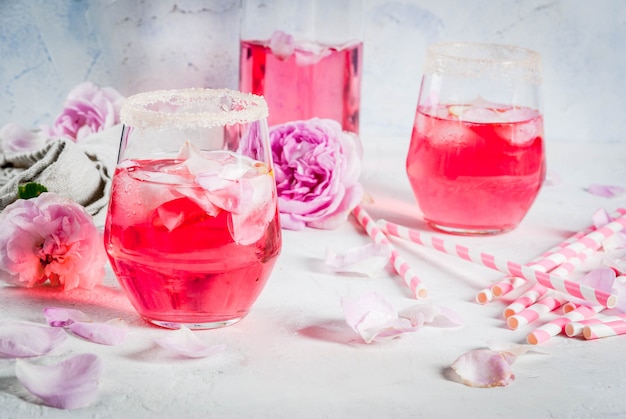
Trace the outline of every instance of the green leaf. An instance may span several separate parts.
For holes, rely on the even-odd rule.
[[[32,182],[31,182],[18,186],[18,197],[21,199],[28,199],[38,197],[42,193],[48,191],[46,187],[38,183]]]

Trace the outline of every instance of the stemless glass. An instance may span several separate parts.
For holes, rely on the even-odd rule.
[[[113,179],[104,237],[106,250],[117,278],[137,312],[150,322],[163,327],[177,328],[183,325],[193,329],[213,328],[232,324],[244,318],[261,292],[279,255],[282,243],[267,126],[268,109],[263,97],[227,90],[186,89],[148,92],[130,97],[123,103],[120,116],[124,125],[116,170]]]
[[[407,175],[424,219],[434,228],[446,232],[460,234],[495,234],[514,229],[528,212],[538,193],[545,177],[545,157],[543,135],[543,117],[540,109],[539,92],[541,73],[540,55],[533,51],[515,46],[468,43],[440,43],[428,48],[411,141],[406,161]]]

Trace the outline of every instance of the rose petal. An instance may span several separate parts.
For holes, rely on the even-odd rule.
[[[448,308],[437,305],[426,303],[419,303],[404,309],[399,312],[399,317],[409,319],[414,326],[421,326],[425,324],[437,327],[458,327],[463,325],[464,323],[463,319],[455,312]]]
[[[601,208],[594,212],[592,219],[595,228],[598,229],[611,222],[612,218],[605,209]]]
[[[581,283],[590,287],[595,288],[601,291],[606,292],[611,292],[615,281],[616,275],[615,271],[613,269],[605,267],[597,268],[590,271],[581,279]]]
[[[388,264],[391,253],[389,247],[381,244],[370,243],[363,246],[356,247],[349,249],[343,254],[338,254],[329,247],[326,252],[325,264],[338,273],[355,273],[365,275],[370,277],[374,277],[383,272]]]
[[[366,343],[370,343],[376,340],[387,340],[398,336],[402,334],[416,331],[420,327],[413,325],[407,318],[399,318],[397,312],[389,302],[381,295],[374,292],[370,292],[357,299],[353,299],[345,297],[341,301],[342,306],[347,323],[355,332],[361,336]]]
[[[96,400],[99,380],[102,372],[102,362],[95,354],[81,354],[68,359],[56,365],[46,366],[33,364],[19,359],[16,363],[16,377],[27,390],[41,399],[49,406],[62,409],[73,409],[87,406]]]
[[[67,333],[61,329],[25,322],[0,321],[0,358],[14,358],[40,356],[49,353],[61,345],[67,339]]]
[[[621,275],[626,274],[626,249],[621,247],[620,249],[607,252],[604,258],[604,264],[617,272]]]
[[[154,340],[157,344],[164,348],[179,354],[192,358],[198,358],[211,356],[224,350],[226,346],[224,345],[208,345],[204,343],[188,328],[182,325],[177,331],[169,332],[167,337]]]
[[[621,312],[626,313],[626,277],[622,276],[617,278],[614,284],[614,291],[618,294],[616,309]]]
[[[592,184],[585,190],[590,193],[598,196],[611,198],[612,197],[620,196],[626,192],[626,188],[620,186],[612,185]]]
[[[49,307],[44,309],[44,316],[47,322],[50,326],[57,327],[65,327],[72,323],[77,322],[90,322],[91,320],[88,315],[81,311],[80,310],[56,307]]]
[[[501,386],[506,386],[512,382],[515,377],[510,366],[516,358],[505,352],[496,352],[489,349],[479,349],[465,353],[455,360],[451,367],[456,373],[464,384],[473,387],[487,388]]]
[[[124,343],[129,332],[127,324],[122,319],[114,319],[104,323],[78,322],[69,323],[68,327],[73,333],[85,339],[95,343],[114,346]]]

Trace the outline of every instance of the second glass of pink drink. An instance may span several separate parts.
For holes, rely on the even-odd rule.
[[[541,73],[540,56],[536,52],[522,48],[502,45],[461,43],[445,43],[431,46],[427,53],[424,72],[406,165],[409,181],[425,220],[435,229],[455,234],[494,234],[514,229],[523,219],[537,196],[545,176],[545,163],[543,119],[539,104],[539,92]]]
[[[344,129],[358,134],[362,65],[362,0],[338,0],[334,1],[314,0],[304,2],[288,0],[277,0],[270,2],[262,0],[245,0],[244,4],[240,55],[240,90],[264,96],[270,109],[269,126],[296,120],[305,120],[315,117],[333,119],[339,122]]]
[[[212,328],[232,324],[245,317],[269,278],[281,248],[281,235],[277,206],[277,198],[268,138],[267,107],[262,97],[227,90],[188,89],[150,92],[130,97],[122,104],[121,117],[124,126],[117,167],[114,175],[105,229],[105,247],[115,274],[135,309],[148,321],[164,327],[177,328],[183,325],[193,329]]]

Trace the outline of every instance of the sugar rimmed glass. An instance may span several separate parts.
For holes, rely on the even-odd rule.
[[[435,229],[449,233],[477,235],[502,233],[516,228],[529,210],[539,191],[545,176],[545,163],[543,117],[540,106],[541,58],[538,53],[524,48],[506,45],[471,43],[441,43],[430,46],[427,52],[418,103],[406,165],[408,178],[425,221]]]
[[[105,228],[105,247],[117,278],[134,307],[147,321],[163,327],[176,328],[184,325],[192,329],[204,329],[230,325],[245,317],[266,284],[281,249],[281,237],[267,123],[268,108],[262,97],[224,89],[185,89],[147,92],[126,98],[120,113],[123,129],[117,165],[113,178],[111,195]]]

